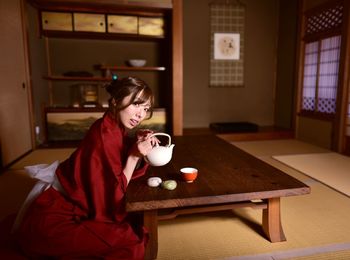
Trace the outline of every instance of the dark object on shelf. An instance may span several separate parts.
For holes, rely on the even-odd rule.
[[[247,132],[257,132],[258,130],[258,125],[248,122],[222,122],[220,123],[210,123],[209,127],[212,130],[219,133],[230,133]]]
[[[85,71],[70,71],[63,73],[64,76],[71,77],[93,77],[93,74],[89,72]]]
[[[99,100],[99,85],[97,84],[74,84],[76,85],[71,85],[71,106],[74,107],[96,107],[100,106],[98,102]]]

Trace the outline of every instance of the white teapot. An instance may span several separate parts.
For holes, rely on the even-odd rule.
[[[157,145],[154,147],[152,149],[145,157],[146,162],[147,162],[152,166],[162,166],[166,164],[171,160],[173,151],[174,144],[171,144],[171,136],[165,133],[155,133],[150,136],[150,137],[163,135],[161,136],[167,136],[169,140],[167,146],[163,146]]]

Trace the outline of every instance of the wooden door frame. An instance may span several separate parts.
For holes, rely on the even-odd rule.
[[[0,153],[1,159],[1,168],[7,168],[17,160],[35,148],[35,136],[33,114],[32,92],[30,76],[29,59],[28,25],[27,21],[26,0],[17,0],[11,2],[14,6],[5,7],[2,14],[7,18],[4,27],[8,30],[2,31],[5,38],[3,47],[6,51],[6,55],[2,58],[6,63],[0,65],[4,67],[7,74],[1,81],[5,92],[3,97],[7,97],[6,103],[2,103],[1,109],[5,109],[7,114],[2,123],[4,125],[1,132],[1,149]],[[7,63],[8,55],[11,55],[11,62]],[[11,140],[14,136],[16,140]]]
[[[173,135],[183,135],[183,13],[182,15],[183,5],[182,0],[173,0],[173,6],[172,29],[172,104],[172,123]]]
[[[26,0],[20,0],[21,12],[22,29],[23,33],[23,44],[24,50],[23,50],[25,57],[25,67],[26,71],[25,74],[26,79],[26,83],[28,90],[28,101],[29,117],[31,128],[31,137],[32,149],[34,149],[36,145],[36,135],[35,131],[34,112],[33,93],[31,81],[31,69],[30,62],[29,47],[28,26],[27,15]]]
[[[346,125],[348,100],[350,79],[349,75],[350,65],[350,46],[349,48],[350,40],[350,5],[349,1],[343,1],[344,11],[343,15],[342,38],[342,45],[339,68],[340,77],[339,88],[337,95],[337,106],[335,119],[333,123],[333,127],[334,135],[332,139],[332,149],[340,153],[344,153],[348,149],[346,139]]]
[[[346,147],[346,120],[349,89],[350,79],[350,73],[348,72],[350,68],[350,47],[348,46],[350,43],[350,3],[347,1],[338,1],[343,3],[343,23],[341,29],[341,49],[339,65],[339,75],[338,77],[339,81],[337,93],[336,112],[334,118],[331,122],[332,130],[332,135],[330,138],[331,149],[336,152],[343,153],[350,147]],[[301,103],[300,99],[302,91],[302,84],[304,49],[305,44],[303,40],[303,33],[305,26],[305,18],[304,14],[305,10],[305,0],[299,0],[299,25],[297,39],[296,65],[297,77],[297,89],[295,98],[294,121],[295,119],[294,129],[298,129],[298,122],[297,118],[300,111]],[[329,4],[333,2],[328,1],[323,4]]]

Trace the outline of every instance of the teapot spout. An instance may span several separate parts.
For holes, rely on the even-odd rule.
[[[171,144],[169,147],[171,150],[172,151],[175,145],[176,144]]]

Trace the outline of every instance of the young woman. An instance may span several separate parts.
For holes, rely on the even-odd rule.
[[[79,146],[72,155],[55,169],[55,177],[52,185],[38,196],[30,205],[26,211],[22,220],[16,231],[17,240],[24,253],[30,257],[36,259],[51,257],[58,259],[143,259],[145,246],[147,242],[147,231],[140,225],[134,225],[125,210],[123,200],[129,181],[144,174],[148,166],[143,159],[158,140],[150,137],[152,131],[147,130],[139,131],[133,141],[128,135],[128,131],[139,125],[151,112],[153,101],[152,91],[144,82],[136,78],[129,77],[113,81],[106,89],[111,96],[109,103],[109,110],[93,124]]]

